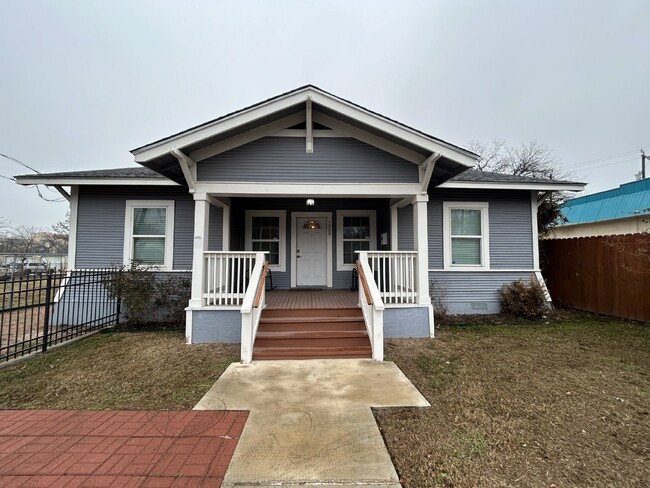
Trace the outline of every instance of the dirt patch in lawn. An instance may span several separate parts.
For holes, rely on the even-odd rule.
[[[537,324],[446,326],[434,340],[388,340],[386,348],[387,359],[393,360],[429,400],[433,407],[424,409],[377,410],[376,416],[399,474],[408,488],[439,487],[591,487],[599,486],[645,487],[650,476],[650,327],[591,315],[564,313]]]
[[[182,332],[175,330],[135,330],[116,329],[104,331],[79,341],[0,369],[0,409],[30,409],[34,408],[69,409],[176,410],[192,408],[231,362],[238,361],[239,345],[223,344],[187,345]]]

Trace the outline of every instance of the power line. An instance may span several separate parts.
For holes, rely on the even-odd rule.
[[[590,164],[595,163],[616,159],[623,157],[628,156],[635,153],[638,153],[639,149],[636,149],[624,152],[613,155],[596,158],[566,165],[562,165],[566,168],[572,168]],[[646,145],[640,149],[645,149],[650,148],[650,145]]]
[[[582,171],[586,171],[615,165],[621,164],[633,161],[638,161],[637,157],[633,158],[631,158],[619,161],[616,161],[600,165],[595,166],[591,166],[584,168],[579,169]]]
[[[13,182],[15,182],[15,179],[13,177],[9,177],[2,175],[0,175],[0,178],[3,178]]]
[[[0,153],[0,156],[15,162],[20,165],[36,173],[41,174],[41,172],[37,170],[17,159],[2,153]]]

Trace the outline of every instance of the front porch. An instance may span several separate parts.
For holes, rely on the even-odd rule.
[[[305,289],[289,290],[274,289],[266,292],[266,310],[288,310],[321,309],[343,309],[358,308],[358,294],[356,291],[344,290],[309,290]]]

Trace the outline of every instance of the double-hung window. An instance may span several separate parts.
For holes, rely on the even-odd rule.
[[[124,264],[129,265],[132,261],[143,266],[150,266],[171,270],[173,265],[173,237],[174,215],[174,201],[157,201],[127,200],[126,207],[124,253]]]
[[[444,253],[445,269],[489,269],[489,238],[488,203],[476,202],[444,202],[443,207],[443,229],[445,237],[444,246]]]
[[[341,271],[354,268],[357,258],[357,251],[364,251],[376,249],[376,212],[373,210],[341,210],[337,212],[337,270]]]
[[[285,260],[286,258],[286,212],[273,210],[266,211],[257,210],[246,211],[246,249],[253,251],[267,251],[266,258],[269,262],[269,268],[273,270],[282,271],[286,270]]]

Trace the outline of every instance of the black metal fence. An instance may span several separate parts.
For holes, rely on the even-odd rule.
[[[120,301],[111,297],[108,290],[117,270],[76,270],[65,272],[52,272],[38,276],[31,276],[25,279],[0,281],[0,363],[36,352],[45,352],[49,347],[119,323],[120,311]]]

